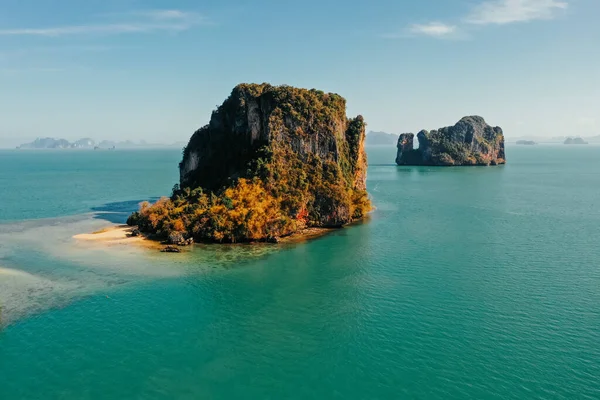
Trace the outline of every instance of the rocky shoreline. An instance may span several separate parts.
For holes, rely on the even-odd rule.
[[[141,247],[146,249],[169,253],[179,253],[183,251],[187,248],[193,248],[194,242],[190,241],[174,243],[156,238],[149,235],[136,232],[137,228],[124,225],[113,225],[92,233],[79,234],[72,237],[79,242],[105,246],[128,245]],[[231,245],[274,244],[290,244],[303,242],[318,238],[338,230],[339,228],[326,228],[312,227],[303,229],[290,235],[280,238],[276,241],[250,241]],[[207,243],[198,243],[201,244],[209,244]]]

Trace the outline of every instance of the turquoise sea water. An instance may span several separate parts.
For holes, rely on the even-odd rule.
[[[71,237],[122,220],[138,201],[167,194],[177,178],[178,151],[100,152],[0,152],[0,269],[0,301],[7,326],[0,332],[0,399],[124,399],[128,398],[287,399],[329,398],[352,399],[599,399],[600,391],[600,147],[530,146],[507,148],[508,165],[499,167],[415,168],[394,166],[394,148],[369,148],[369,189],[377,209],[368,221],[307,243],[284,246],[201,246],[190,253],[170,255],[122,246],[113,248],[83,246]]]

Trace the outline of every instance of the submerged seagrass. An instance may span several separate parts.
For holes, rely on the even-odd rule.
[[[465,165],[490,165],[505,164],[505,151],[503,131],[500,127],[493,127],[487,124],[483,118],[478,116],[463,117],[455,126],[446,127],[431,131],[422,130],[417,135],[419,148],[413,149],[414,133],[407,133],[400,135],[397,146],[398,150],[396,161],[397,165],[427,165],[442,166]]]
[[[128,225],[138,225],[141,231],[177,242],[190,238],[199,241],[238,241],[269,240],[289,235],[307,227],[338,227],[363,217],[371,209],[366,189],[367,158],[364,150],[365,124],[362,115],[352,119],[346,118],[346,100],[339,95],[320,91],[265,84],[241,84],[234,88],[228,99],[213,113],[209,124],[195,132],[184,151],[180,167],[180,184],[175,186],[171,198],[164,198],[152,205],[143,202],[140,209],[129,218]]]

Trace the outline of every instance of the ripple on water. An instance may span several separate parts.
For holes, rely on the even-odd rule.
[[[378,208],[368,222],[303,245],[280,248],[252,246],[199,246],[200,251],[173,256],[119,248],[108,251],[70,248],[70,235],[100,229],[92,221],[88,228],[62,220],[46,228],[0,238],[0,265],[55,281],[83,284],[91,292],[66,306],[14,322],[0,335],[0,399],[40,398],[55,393],[62,398],[336,398],[551,399],[600,399],[600,280],[597,201],[600,182],[598,148],[568,150],[561,148],[510,149],[509,165],[499,168],[396,168],[374,158],[368,181]]]

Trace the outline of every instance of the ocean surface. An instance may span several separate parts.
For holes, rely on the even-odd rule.
[[[175,255],[124,246],[105,247],[79,243],[71,237],[123,221],[140,201],[167,195],[178,178],[179,151],[0,151],[0,301],[4,326],[0,333],[0,399],[582,399],[600,399],[600,146],[513,146],[508,148],[506,167],[424,168],[394,166],[394,147],[369,148],[368,187],[376,207],[369,220],[312,241],[290,245],[198,246],[194,251]]]

